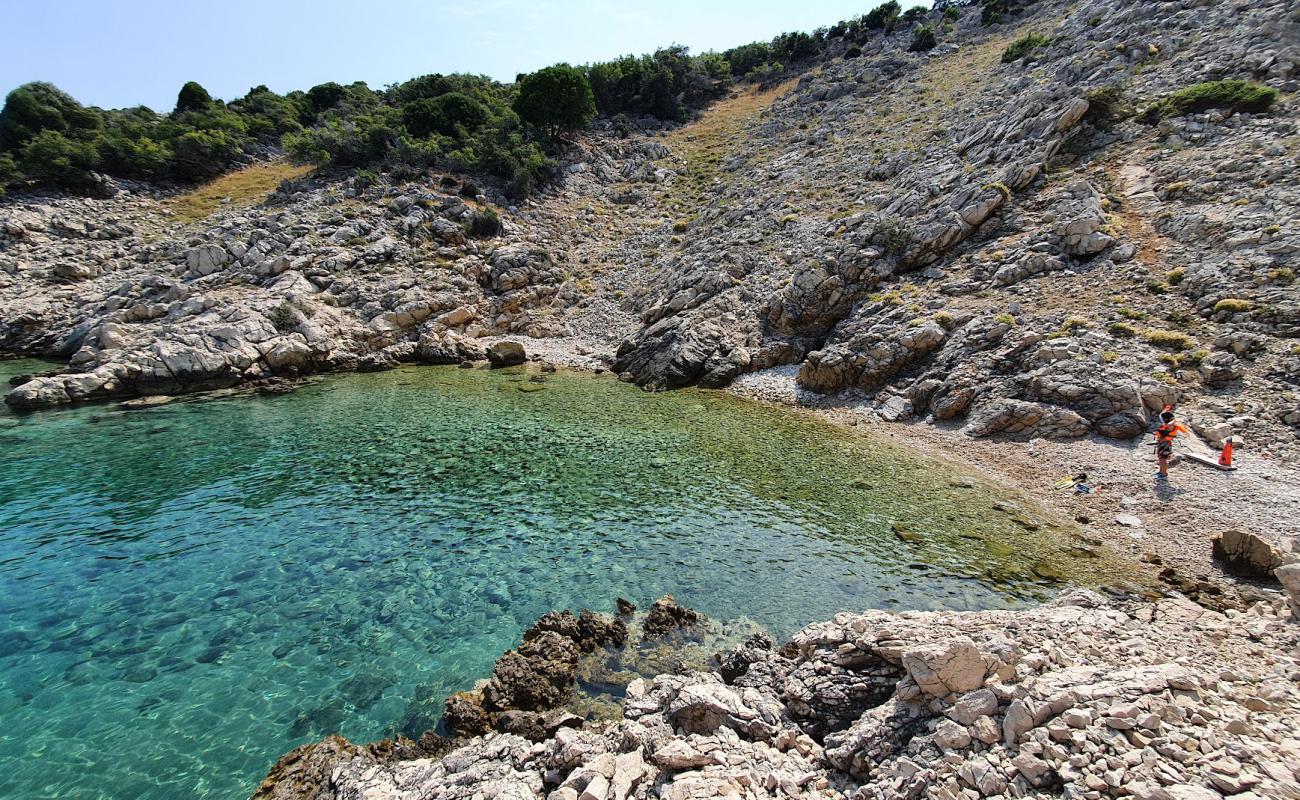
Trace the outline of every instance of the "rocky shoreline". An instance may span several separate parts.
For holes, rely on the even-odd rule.
[[[358,746],[335,736],[285,755],[254,795],[255,800],[413,800],[417,798],[547,798],[551,800],[624,800],[628,798],[794,797],[836,798],[1131,797],[1141,800],[1258,800],[1300,796],[1300,593],[1219,614],[1176,595],[1154,603],[1107,599],[1088,590],[1068,590],[1054,601],[1028,611],[847,613],[808,626],[779,648],[762,633],[718,656],[715,668],[638,677],[627,683],[621,718],[587,725],[565,712],[538,715],[517,729],[449,741],[436,735]],[[543,616],[520,649],[504,655],[485,688],[501,689],[536,665],[555,665],[556,653],[608,646],[627,636],[621,619],[565,612]],[[536,672],[552,706],[555,672]],[[539,697],[510,691],[509,696],[535,705]]]

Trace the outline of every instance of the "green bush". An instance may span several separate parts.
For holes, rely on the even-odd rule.
[[[1195,341],[1189,336],[1180,332],[1156,329],[1147,329],[1141,333],[1144,339],[1149,343],[1155,346],[1177,351],[1191,350],[1195,345]]]
[[[199,111],[206,110],[212,105],[213,101],[207,90],[195,81],[189,81],[183,85],[179,92],[174,113],[178,115],[191,111]]]
[[[459,195],[472,200],[482,193],[480,189],[474,182],[466,181],[460,186]]]
[[[287,301],[286,301],[275,307],[267,314],[267,318],[278,332],[285,333],[292,331],[297,327],[298,322],[296,309]]]
[[[231,168],[243,153],[242,143],[231,132],[220,130],[198,130],[185,133],[175,141],[172,172],[183,180],[206,180],[221,174]]]
[[[313,87],[307,91],[306,96],[307,105],[313,114],[319,114],[336,106],[342,101],[347,94],[347,89],[335,82],[327,82]]]
[[[75,136],[98,128],[103,124],[96,110],[83,107],[69,95],[51,84],[36,82],[18,87],[7,95],[4,108],[0,112],[0,151],[15,151],[43,130],[51,130]]]
[[[1001,58],[1002,63],[1010,63],[1014,61],[1027,58],[1036,48],[1048,45],[1052,38],[1034,33],[1030,33],[1020,37],[1011,43],[1004,51]]]
[[[468,222],[468,234],[475,238],[488,238],[500,235],[503,229],[498,213],[491,209],[475,211]]]
[[[99,161],[98,152],[92,144],[69,139],[56,130],[44,130],[32,137],[22,149],[20,164],[23,174],[32,179],[59,188],[82,190],[93,188],[95,181],[91,173],[97,168]]]
[[[418,137],[426,138],[435,133],[454,138],[461,138],[462,133],[472,133],[486,123],[489,117],[486,107],[481,103],[459,92],[449,92],[433,98],[424,98],[416,100],[403,107],[402,114],[405,126],[410,133]]]
[[[928,12],[926,8],[922,6],[913,6],[902,13],[899,17],[899,22],[905,26],[912,26],[921,23],[926,17]]]
[[[372,170],[361,169],[363,170],[357,170],[353,177],[353,185],[356,190],[360,191],[364,191],[380,183],[380,176]]]
[[[1225,298],[1217,302],[1214,307],[1214,312],[1242,313],[1251,311],[1255,306],[1253,302],[1249,300],[1237,298]]]
[[[892,32],[901,14],[901,8],[897,0],[889,0],[870,11],[861,18],[862,27],[868,30],[882,30],[888,32]]]
[[[848,47],[845,52],[844,57],[847,58],[860,58],[863,52],[861,47],[855,44]]]
[[[586,126],[596,114],[595,100],[590,83],[582,71],[566,64],[557,64],[526,76],[520,81],[519,90],[512,106],[520,119],[543,130],[553,139],[566,132],[574,132]]]
[[[916,28],[914,32],[912,41],[909,47],[909,51],[918,52],[926,51],[933,48],[938,44],[933,26],[929,25],[923,25]]]
[[[1278,93],[1276,89],[1242,80],[1231,79],[1196,84],[1171,93],[1148,109],[1142,118],[1150,123],[1166,117],[1180,116],[1216,108],[1229,110],[1233,112],[1250,112],[1255,113],[1267,111],[1277,99]]]

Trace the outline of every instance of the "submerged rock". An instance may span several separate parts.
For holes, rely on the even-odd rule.
[[[668,595],[655,602],[649,611],[643,624],[643,640],[653,639],[663,637],[677,630],[696,626],[705,621],[704,615],[687,607],[679,605],[672,596]]]

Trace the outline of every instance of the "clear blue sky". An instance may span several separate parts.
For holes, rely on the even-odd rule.
[[[431,72],[478,72],[503,80],[562,60],[577,64],[648,51],[672,43],[686,44],[694,53],[767,38],[788,30],[809,30],[866,12],[882,0],[761,0],[710,2],[699,0],[373,0],[362,2],[287,0],[170,0],[25,0],[5,4],[0,32],[0,93],[32,80],[51,81],[84,103],[109,108],[142,104],[169,111],[183,82],[196,79],[214,96],[232,100],[261,83],[280,93],[325,82],[363,80],[375,88]]]

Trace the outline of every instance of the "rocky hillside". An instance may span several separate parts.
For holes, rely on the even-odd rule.
[[[261,204],[232,204],[193,224],[171,215],[177,201],[125,191],[108,200],[15,196],[0,207],[0,349],[67,359],[67,368],[14,388],[6,402],[25,409],[90,399],[185,392],[334,369],[368,369],[411,360],[445,364],[482,357],[484,337],[515,335],[552,339],[540,349],[594,357],[647,388],[725,385],[744,373],[790,364],[809,404],[871,398],[885,418],[960,419],[971,434],[1137,437],[1150,410],[1177,401],[1212,443],[1234,433],[1283,452],[1293,449],[1300,420],[1300,294],[1293,283],[1300,249],[1296,100],[1300,64],[1294,3],[1047,1],[989,27],[974,7],[930,16],[940,32],[938,47],[914,52],[912,32],[885,33],[838,53],[784,85],[740,91],[682,129],[626,136],[592,131],[567,157],[563,182],[535,200],[501,210],[502,230],[486,210],[497,200],[447,178],[372,187],[325,175],[291,182]]]

